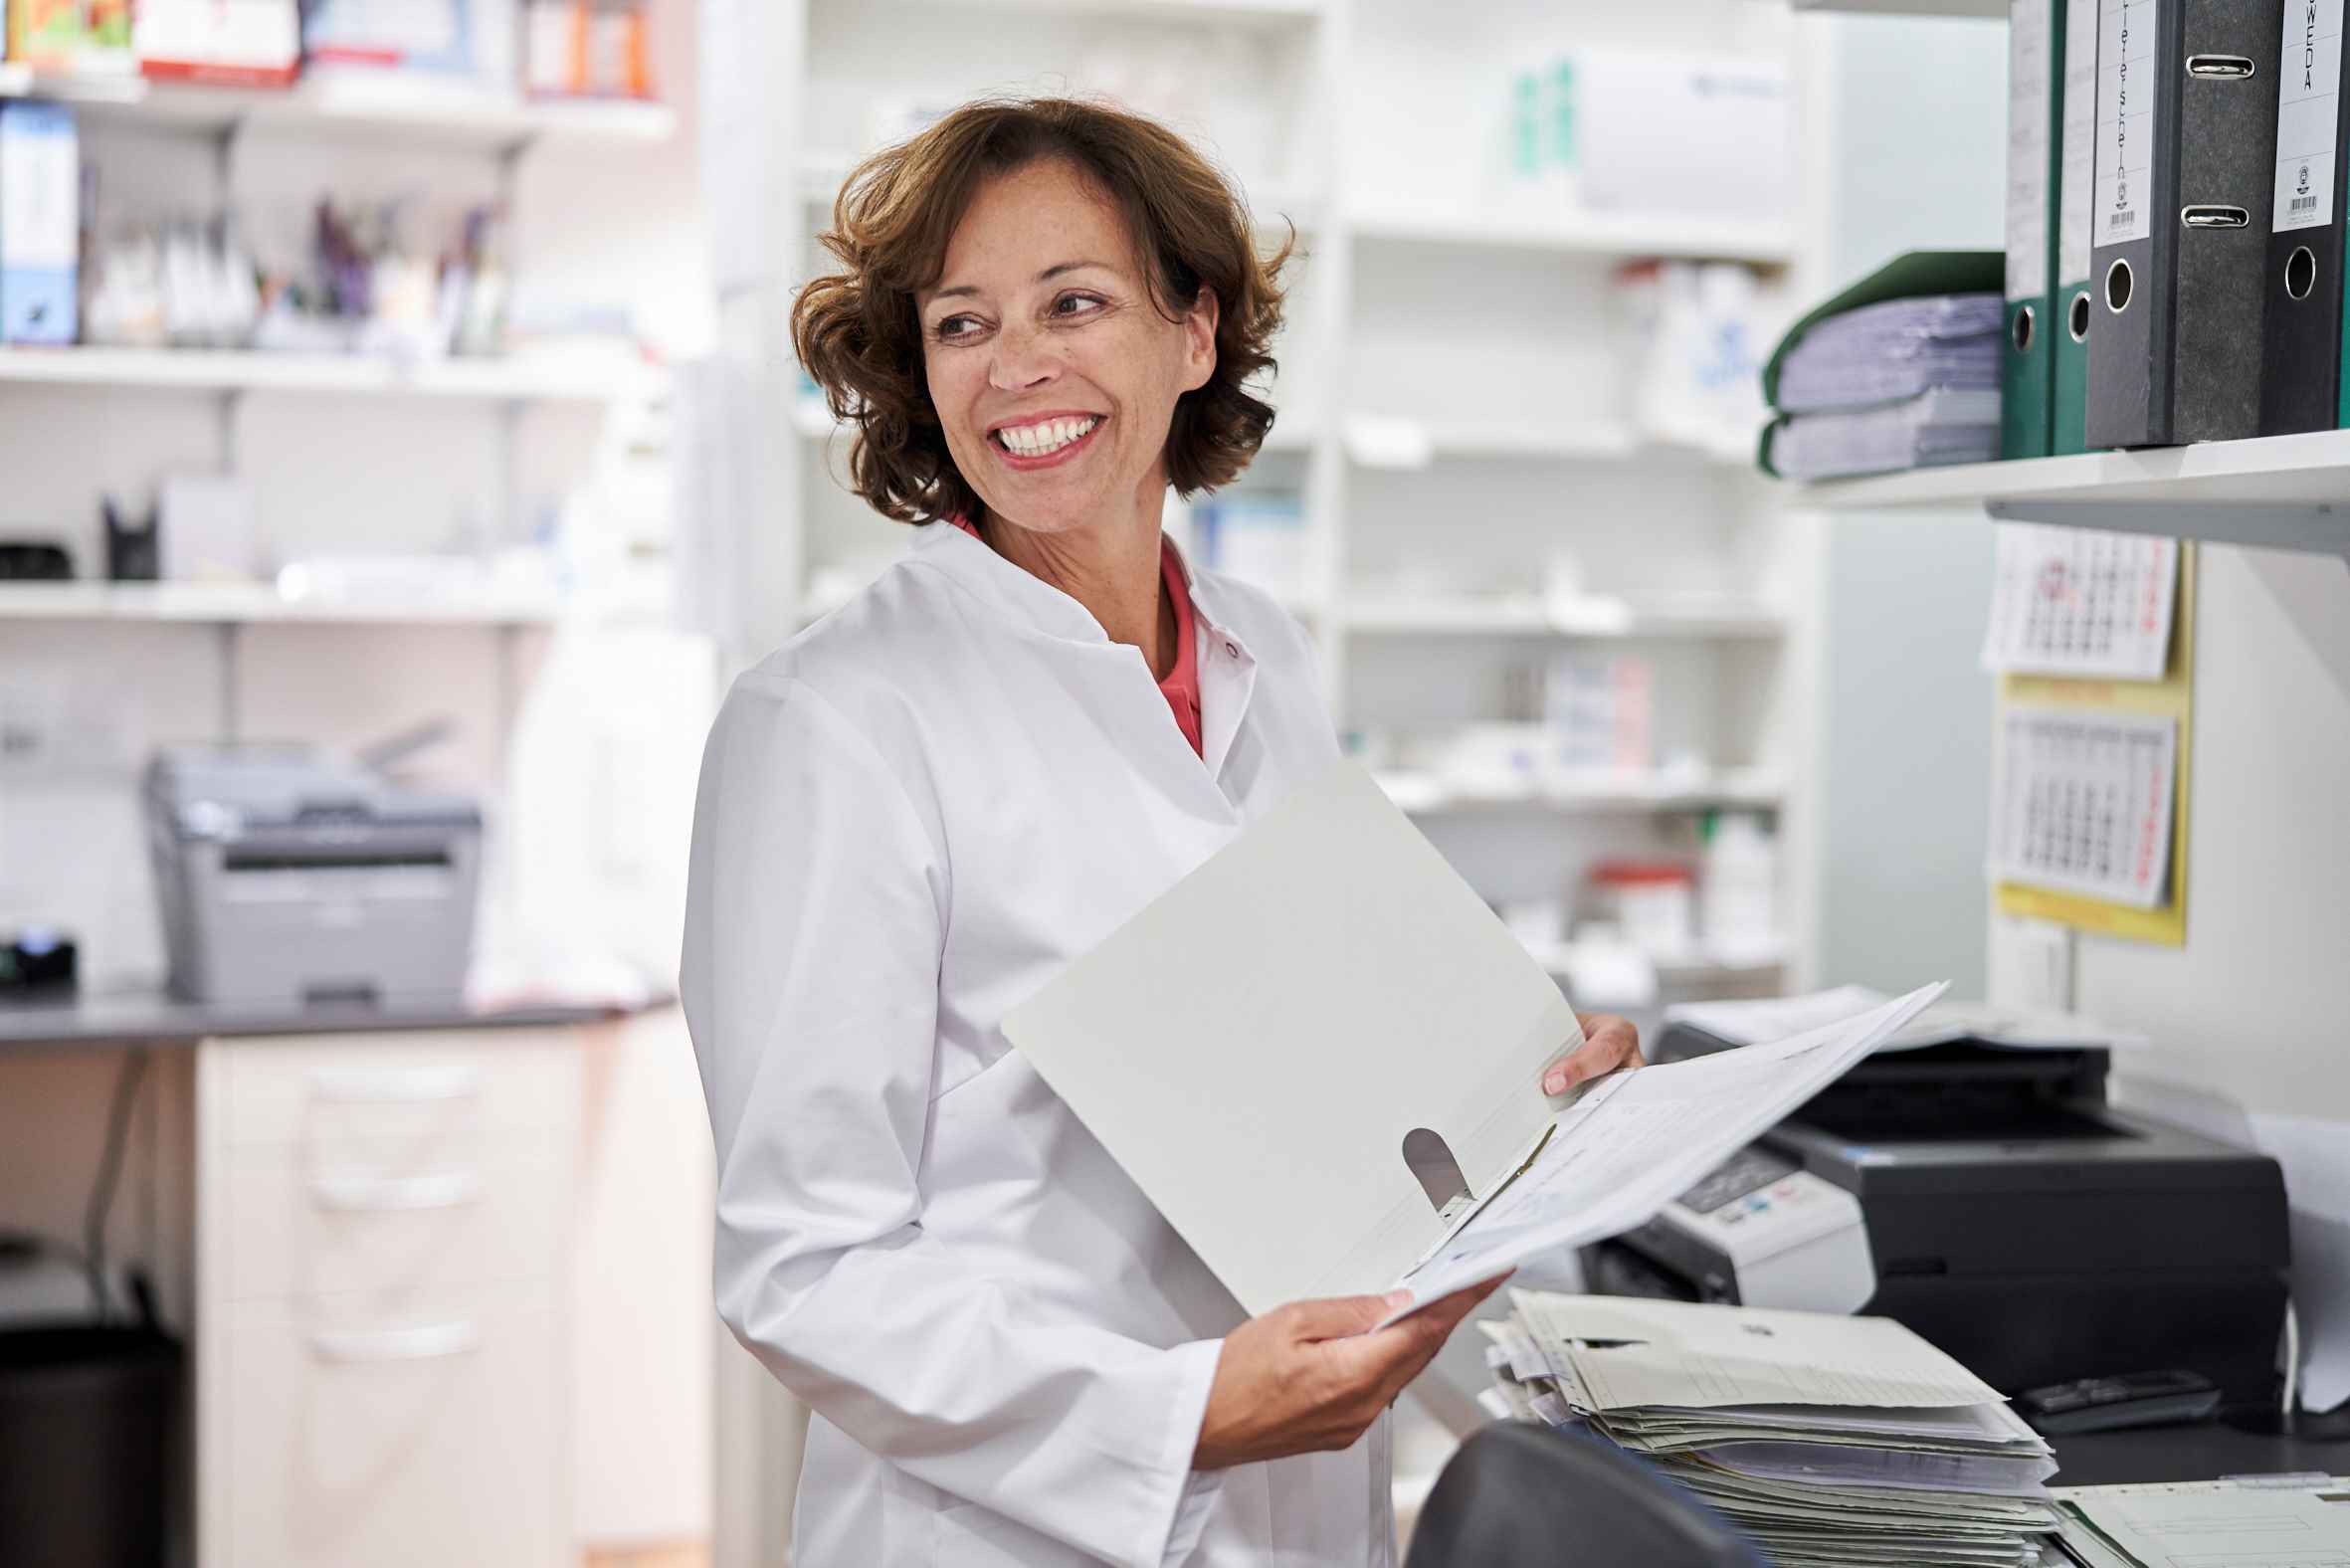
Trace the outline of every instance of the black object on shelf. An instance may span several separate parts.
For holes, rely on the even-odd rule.
[[[78,975],[78,945],[72,938],[47,929],[26,929],[0,939],[0,997],[44,995],[73,989]]]
[[[0,580],[21,581],[69,581],[73,575],[72,556],[65,547],[48,541],[0,539]]]
[[[184,1384],[184,1350],[148,1316],[138,1324],[77,1323],[0,1332],[0,1538],[12,1563],[74,1565],[78,1568],[156,1568],[166,1560],[174,1431]]]
[[[127,519],[109,495],[101,501],[108,579],[116,582],[135,581],[139,582],[156,581],[160,576],[159,528],[156,513],[150,509],[143,519]]]

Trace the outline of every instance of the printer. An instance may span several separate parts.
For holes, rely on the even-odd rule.
[[[445,1004],[462,996],[471,956],[483,827],[481,807],[471,798],[403,790],[371,769],[298,747],[167,748],[149,763],[142,792],[173,995],[191,1002],[270,1006]]]
[[[1861,1311],[1902,1321],[2006,1392],[2072,1379],[2181,1367],[2203,1374],[2233,1402],[2270,1398],[2287,1290],[2289,1252],[2284,1184],[2275,1160],[2119,1110],[2107,1103],[2108,1050],[2088,1044],[2020,1050],[1968,1036],[1868,1058],[1649,1224],[1586,1255],[1587,1274],[1596,1289]],[[1736,1048],[1738,1043],[1686,1022],[1667,1022],[1653,1055],[1665,1062]],[[1858,1208],[1841,1226],[1831,1195]],[[1864,1293],[1853,1280],[1857,1257],[1869,1272]]]

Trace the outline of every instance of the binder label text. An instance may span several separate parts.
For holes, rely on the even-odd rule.
[[[2275,232],[2324,227],[2334,220],[2339,97],[2342,54],[2342,0],[2287,0],[2284,11],[2277,119],[2277,156],[2272,227]]]
[[[2143,239],[2151,232],[2150,223],[2155,110],[2162,87],[2157,62],[2161,0],[2099,0],[2099,20],[2093,243],[2099,247]]]

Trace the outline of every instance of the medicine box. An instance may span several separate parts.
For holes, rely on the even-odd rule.
[[[80,185],[78,136],[71,111],[61,105],[36,101],[0,102],[0,344],[67,344],[76,339]]]

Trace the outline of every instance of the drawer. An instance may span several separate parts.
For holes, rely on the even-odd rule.
[[[450,1297],[439,1310],[326,1327],[302,1311],[247,1306],[229,1314],[225,1386],[209,1393],[225,1402],[226,1483],[205,1490],[227,1514],[228,1560],[239,1568],[415,1568],[419,1565],[551,1568],[570,1557],[560,1322],[544,1291]]]
[[[231,1040],[207,1044],[206,1051],[221,1054],[226,1116],[225,1141],[234,1148],[307,1146],[334,1148],[354,1140],[420,1143],[511,1128],[575,1126],[580,1095],[579,1043],[570,1031],[454,1031],[411,1034]]]
[[[567,1150],[548,1129],[522,1129],[494,1136],[431,1140],[421,1154],[408,1145],[352,1142],[337,1148],[240,1150],[227,1174],[225,1212],[212,1219],[225,1230],[225,1287],[235,1301],[353,1292],[395,1300],[430,1298],[454,1286],[554,1278],[563,1258],[569,1211]]]

